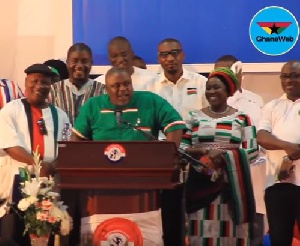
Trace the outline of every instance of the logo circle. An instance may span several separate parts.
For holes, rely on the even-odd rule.
[[[109,160],[113,162],[117,162],[119,161],[126,156],[126,152],[124,147],[122,145],[118,144],[110,144],[105,148],[104,153]]]
[[[298,23],[294,15],[288,10],[282,7],[276,6],[269,6],[257,12],[252,19],[250,23],[249,29],[249,33],[251,41],[255,48],[262,53],[267,55],[274,56],[282,55],[286,53],[292,49],[298,41],[299,33],[299,28]]]
[[[143,246],[143,238],[142,233],[140,229],[136,223],[128,219],[117,217],[108,219],[99,224],[95,230],[93,238],[93,245],[108,245],[119,246],[136,245]]]

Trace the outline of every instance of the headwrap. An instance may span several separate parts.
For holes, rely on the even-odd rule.
[[[239,86],[238,79],[236,75],[231,69],[227,68],[220,68],[222,67],[214,69],[209,75],[208,78],[209,79],[213,77],[218,77],[224,84],[226,88],[229,95],[229,96],[233,96],[234,93],[238,90]]]

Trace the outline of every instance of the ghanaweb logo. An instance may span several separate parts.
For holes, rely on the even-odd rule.
[[[297,42],[299,34],[299,28],[298,23],[296,19],[292,13],[285,9],[281,7],[275,6],[266,7],[255,14],[251,21],[249,31],[251,41],[257,50],[265,54],[275,56],[284,54],[291,50]]]

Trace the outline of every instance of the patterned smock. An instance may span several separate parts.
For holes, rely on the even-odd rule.
[[[249,118],[245,113],[237,112],[231,115],[219,118],[212,118],[200,111],[190,111],[190,117],[187,121],[187,126],[188,130],[183,138],[181,148],[196,147],[201,147],[222,149],[224,152],[226,163],[223,173],[224,179],[213,183],[208,176],[202,173],[196,168],[191,167],[187,184],[187,207],[189,224],[189,228],[188,232],[191,245],[218,245],[222,246],[249,245],[249,228],[248,223],[252,218],[255,212],[255,206],[250,174],[249,167],[250,163],[256,160],[258,149],[256,138],[256,131]]]

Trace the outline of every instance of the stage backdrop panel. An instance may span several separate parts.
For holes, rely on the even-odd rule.
[[[73,0],[73,42],[85,42],[93,49],[95,65],[108,65],[107,54],[107,44],[110,39],[116,36],[124,36],[129,39],[136,54],[144,58],[148,64],[157,64],[157,44],[163,39],[169,37],[177,38],[181,41],[186,53],[185,63],[192,64],[199,64],[214,63],[219,56],[226,54],[233,54],[244,62],[253,63],[265,63],[282,62],[299,57],[300,51],[300,40],[292,50],[282,56],[268,56],[261,53],[252,45],[249,36],[249,25],[256,12],[267,6],[281,6],[291,11],[299,22],[300,18],[300,9],[299,0],[271,0],[265,1],[255,0],[249,1],[235,0],[122,0]]]

